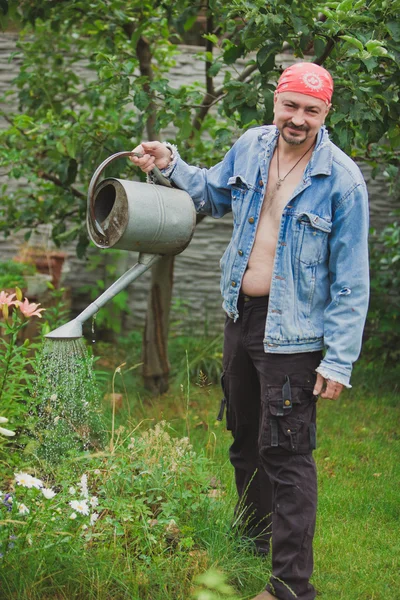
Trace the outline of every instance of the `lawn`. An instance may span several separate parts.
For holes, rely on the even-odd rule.
[[[132,369],[139,359],[126,349],[100,348],[102,357],[94,364],[102,388],[103,406],[109,438],[113,430],[113,444],[104,450],[78,453],[51,465],[27,451],[2,457],[5,473],[3,493],[10,492],[15,496],[12,513],[6,507],[1,516],[3,546],[0,576],[0,598],[24,600],[94,599],[117,600],[250,599],[262,590],[270,569],[270,560],[255,557],[231,529],[235,493],[232,470],[227,459],[230,435],[216,418],[221,396],[220,388],[204,375],[190,380],[183,372],[185,363],[195,370],[196,343],[175,338],[171,343],[171,359],[176,373],[169,392],[160,398],[149,398],[141,387],[138,369]],[[317,460],[320,492],[313,582],[321,599],[328,600],[398,600],[400,563],[399,520],[400,439],[398,371],[363,361],[356,366],[352,390],[346,391],[338,402],[319,401]],[[26,471],[41,479],[56,495],[47,501],[39,489],[26,489],[12,480],[15,471]],[[121,395],[114,417],[110,405],[111,381]],[[88,514],[71,511],[79,499],[88,506]],[[16,513],[15,502],[31,508],[29,514]],[[196,580],[198,575],[207,573],[205,581]],[[215,361],[221,359],[214,344]]]

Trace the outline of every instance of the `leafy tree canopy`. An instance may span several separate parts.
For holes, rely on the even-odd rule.
[[[384,169],[395,180],[398,176],[397,157],[400,141],[399,65],[400,61],[400,0],[349,0],[325,2],[308,2],[304,0],[180,0],[173,2],[162,0],[84,0],[71,2],[67,0],[0,0],[0,13],[5,28],[8,19],[18,20],[21,26],[15,56],[20,68],[15,80],[17,99],[10,93],[9,100],[16,104],[4,116],[9,126],[1,132],[0,163],[11,179],[24,178],[24,185],[12,190],[3,185],[0,212],[0,228],[6,235],[18,228],[32,229],[40,223],[51,223],[56,244],[76,239],[78,252],[82,256],[87,244],[85,222],[87,184],[96,166],[107,156],[122,149],[130,149],[142,139],[163,139],[165,128],[174,126],[176,139],[186,160],[208,166],[219,160],[241,130],[258,124],[271,122],[275,84],[281,70],[277,55],[286,50],[298,58],[306,57],[328,68],[335,79],[334,106],[328,121],[333,141],[350,154],[368,161],[377,169]],[[204,63],[204,80],[192,85],[173,86],[168,75],[182,39],[200,24],[204,24],[204,46],[197,54]],[[131,177],[139,175],[124,163],[111,168]]]

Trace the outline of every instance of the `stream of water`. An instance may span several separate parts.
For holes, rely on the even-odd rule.
[[[100,409],[100,398],[93,371],[93,358],[89,353],[83,338],[75,339],[46,340],[44,344],[38,360],[37,377],[34,396],[36,406],[32,409],[39,418],[34,433],[37,443],[37,455],[51,462],[59,460],[62,456],[81,451],[92,451],[102,447],[105,439],[105,432]]]

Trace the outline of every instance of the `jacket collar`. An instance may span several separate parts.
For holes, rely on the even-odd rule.
[[[322,126],[318,132],[316,145],[312,154],[307,170],[310,176],[319,175],[330,175],[332,171],[333,151],[333,145],[329,138],[328,132],[325,126]],[[266,128],[258,137],[260,143],[270,152],[275,148],[279,134],[279,132],[275,125]]]

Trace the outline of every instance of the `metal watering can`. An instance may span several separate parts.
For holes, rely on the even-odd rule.
[[[192,239],[196,223],[196,214],[191,197],[184,191],[173,188],[169,180],[162,175],[158,168],[154,166],[153,173],[159,185],[109,178],[97,183],[106,166],[116,159],[134,155],[132,152],[126,151],[114,154],[101,163],[93,175],[89,185],[88,196],[87,225],[89,236],[96,246],[103,249],[115,248],[140,252],[138,262],[127,271],[74,319],[44,336],[50,339],[74,339],[82,337],[82,324],[97,313],[102,306],[136,279],[164,255],[176,255],[183,251]]]

